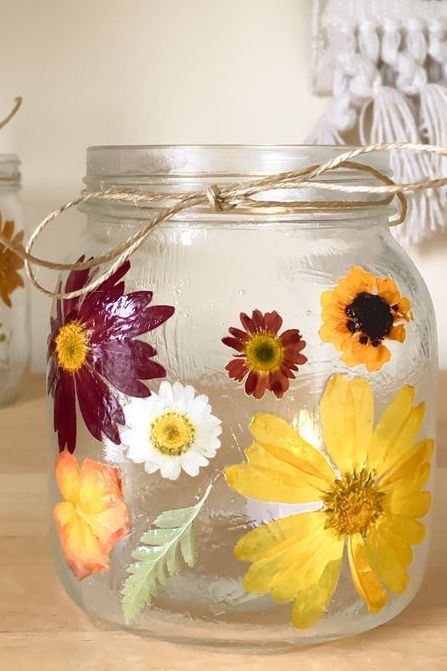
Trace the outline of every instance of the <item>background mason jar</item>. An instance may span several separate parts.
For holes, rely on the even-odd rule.
[[[427,402],[424,436],[435,438],[435,386],[437,367],[436,327],[431,299],[416,267],[392,236],[388,222],[392,207],[376,206],[347,211],[285,214],[280,211],[217,214],[204,207],[182,214],[159,227],[133,256],[126,279],[126,291],[151,290],[156,304],[176,306],[175,316],[146,337],[167,369],[167,381],[188,384],[209,397],[214,414],[222,420],[222,448],[196,478],[183,474],[173,483],[156,473],[149,475],[130,461],[119,464],[125,499],[132,514],[132,532],[112,551],[110,569],[77,582],[68,568],[55,535],[54,544],[59,574],[68,593],[91,617],[149,635],[198,643],[263,647],[320,641],[350,635],[380,625],[401,611],[418,592],[424,573],[429,543],[415,547],[408,588],[400,596],[392,596],[381,613],[370,613],[354,588],[345,562],[339,585],[324,617],[309,630],[295,630],[290,624],[290,606],[277,605],[267,596],[248,595],[242,587],[242,577],[249,566],[233,558],[233,546],[243,533],[259,523],[289,514],[292,507],[247,500],[230,489],[222,478],[218,479],[196,524],[198,562],[169,579],[134,623],[126,626],[121,609],[121,589],[138,540],[162,511],[193,504],[204,492],[210,480],[226,466],[243,461],[244,449],[250,445],[249,420],[257,411],[278,414],[292,422],[323,449],[318,405],[324,387],[333,372],[365,376],[374,390],[376,419],[405,383],[416,387],[417,399]],[[167,195],[162,203],[134,206],[91,201],[81,207],[89,222],[69,260],[97,255],[127,238],[169,200],[169,193],[206,189],[208,185],[241,182],[274,172],[298,169],[337,156],[340,148],[299,146],[259,147],[165,147],[93,147],[88,150],[86,184],[89,191],[111,188],[133,188]],[[357,264],[380,277],[392,276],[404,296],[410,296],[416,317],[404,343],[395,349],[391,360],[380,372],[372,373],[347,367],[334,347],[322,342],[318,334],[321,323],[320,296]],[[270,394],[257,401],[245,394],[242,386],[229,379],[225,369],[232,352],[220,342],[231,326],[238,326],[240,312],[277,310],[284,320],[284,328],[299,328],[305,339],[307,361],[281,401]],[[79,464],[86,457],[105,462],[104,447],[87,432],[78,413],[78,437],[75,454]],[[320,178],[342,183],[372,184],[366,173],[348,169]],[[283,192],[284,199],[326,200],[325,191],[294,191]],[[387,158],[382,155],[369,156],[363,161],[387,172]],[[330,195],[339,201],[354,199],[340,191]],[[52,502],[60,501],[60,494],[53,484]],[[149,387],[156,392],[160,383],[153,379]],[[261,197],[279,199],[278,192]],[[57,440],[51,450],[57,455]]]
[[[28,306],[28,294],[22,260],[0,243],[0,404],[5,404],[13,400],[19,392],[28,368],[30,353],[30,340]],[[0,154],[0,227],[3,235],[20,244],[23,242],[23,217],[20,199],[21,177],[19,170],[20,161],[15,154]]]

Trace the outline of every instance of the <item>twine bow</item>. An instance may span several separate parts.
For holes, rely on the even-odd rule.
[[[351,149],[326,162],[293,171],[277,173],[241,184],[213,185],[202,191],[172,194],[159,193],[151,194],[133,189],[112,189],[86,193],[55,210],[41,221],[31,235],[25,249],[19,247],[0,234],[0,242],[24,259],[27,273],[33,285],[44,294],[57,298],[72,298],[84,295],[95,289],[115,272],[145,241],[154,229],[181,213],[200,206],[207,206],[218,214],[232,212],[273,209],[282,213],[317,212],[336,210],[350,210],[387,205],[396,197],[400,202],[400,214],[390,219],[390,225],[396,225],[404,221],[407,210],[406,194],[447,186],[447,176],[406,183],[396,183],[383,173],[369,165],[353,161],[356,157],[378,151],[391,152],[405,150],[443,156],[447,156],[447,148],[433,145],[398,142],[368,145]],[[137,207],[140,203],[156,203],[168,199],[175,202],[171,206],[157,208],[156,214],[151,212],[140,230],[129,236],[127,240],[99,256],[78,263],[58,263],[36,256],[31,251],[44,230],[52,221],[71,208],[91,200],[132,204]],[[82,289],[69,292],[48,289],[39,283],[34,274],[33,266],[62,271],[80,270],[103,266],[109,263],[110,267],[95,274]],[[258,200],[255,196],[283,189],[310,189],[371,196],[384,196],[380,199],[311,201],[301,200]],[[346,168],[352,168],[363,171],[374,177],[380,185],[355,185],[318,181],[317,177]]]

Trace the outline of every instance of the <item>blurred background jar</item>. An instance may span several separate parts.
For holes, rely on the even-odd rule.
[[[8,403],[15,399],[19,392],[28,368],[30,351],[30,340],[28,316],[28,297],[25,282],[23,261],[0,241],[0,405]],[[20,199],[21,177],[19,170],[20,162],[16,154],[0,154],[0,231],[3,237],[18,245],[22,245],[24,237],[22,208]]]

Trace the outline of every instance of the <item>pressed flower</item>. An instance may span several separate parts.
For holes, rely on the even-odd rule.
[[[196,395],[193,386],[184,386],[179,383],[171,384],[166,381],[162,381],[158,394],[153,394],[147,399],[132,399],[124,408],[126,426],[121,431],[122,451],[105,440],[106,456],[113,461],[120,461],[125,457],[137,463],[144,463],[145,472],[153,473],[159,470],[163,477],[173,480],[178,478],[182,470],[192,477],[197,476],[200,468],[208,465],[210,458],[214,457],[220,446],[221,421],[212,415],[208,397],[202,394]]]
[[[8,307],[12,307],[11,298],[11,294],[19,287],[24,287],[24,281],[18,271],[23,267],[24,263],[20,257],[0,242],[0,296],[2,300]],[[23,248],[22,245],[24,234],[23,230],[14,235],[14,221],[8,220],[3,223],[1,213],[0,215],[0,233],[20,248]]]
[[[291,424],[274,415],[260,414],[253,418],[250,427],[254,442],[246,451],[248,463],[228,467],[225,471],[228,484],[244,496],[259,500],[287,504],[314,503],[315,512],[301,512],[260,525],[242,537],[234,548],[237,559],[252,562],[243,579],[246,592],[258,594],[270,593],[277,603],[293,602],[292,620],[295,627],[310,627],[322,616],[338,584],[345,546],[354,587],[371,612],[379,612],[387,602],[387,592],[399,594],[405,591],[409,581],[408,571],[413,555],[412,546],[423,541],[426,527],[419,521],[430,509],[431,495],[422,489],[429,477],[433,441],[425,440],[415,443],[424,418],[424,403],[414,406],[414,387],[404,386],[385,410],[377,425],[373,427],[374,403],[372,390],[367,381],[359,377],[349,380],[342,375],[335,375],[329,381],[320,404],[323,435],[328,457],[307,442]]]
[[[245,385],[245,391],[247,395],[252,395],[257,399],[262,398],[267,390],[273,392],[279,399],[289,389],[290,379],[295,379],[295,373],[298,369],[298,365],[303,365],[308,360],[301,352],[307,344],[302,340],[299,330],[291,329],[279,334],[283,321],[280,315],[275,311],[263,314],[258,310],[254,310],[251,318],[245,313],[240,313],[240,320],[244,330],[234,327],[229,328],[230,337],[223,338],[221,342],[237,351],[236,357],[227,364],[226,369],[230,378],[240,382],[246,378]]]
[[[67,562],[77,579],[81,580],[92,574],[107,569],[109,564],[109,554],[113,548],[130,530],[127,506],[123,499],[119,469],[86,458],[80,467],[72,454],[65,450],[56,457],[56,482],[64,500],[54,506],[53,512],[64,554]]]
[[[164,323],[174,312],[174,307],[161,305],[151,306],[152,291],[137,291],[126,294],[122,280],[131,265],[126,261],[115,273],[96,288],[82,297],[58,300],[56,306],[56,317],[52,318],[48,349],[49,366],[48,391],[54,398],[54,429],[58,435],[59,450],[67,447],[70,452],[74,451],[76,443],[76,399],[88,431],[98,440],[102,440],[102,433],[117,445],[120,441],[118,426],[124,424],[124,414],[116,390],[130,396],[147,397],[151,392],[142,381],[166,376],[164,367],[152,360],[157,351],[149,344],[134,338],[152,330]],[[91,273],[87,270],[71,271],[64,288],[68,292],[82,289],[91,279]]]
[[[364,363],[369,371],[378,371],[391,359],[391,353],[384,341],[404,342],[406,335],[404,323],[413,319],[409,298],[402,297],[396,284],[391,278],[381,278],[358,267],[353,267],[347,276],[340,279],[335,289],[322,292],[321,300],[323,325],[320,330],[320,336],[323,341],[333,343],[337,350],[342,352],[343,360],[349,367]]]

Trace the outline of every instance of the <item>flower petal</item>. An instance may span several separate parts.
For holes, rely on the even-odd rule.
[[[315,584],[297,593],[292,612],[292,622],[295,627],[300,628],[308,628],[317,622],[322,616],[337,587],[340,575],[342,564],[342,558],[329,562],[326,566],[319,580]]]
[[[390,306],[396,305],[400,299],[400,294],[396,284],[392,278],[388,277],[386,278],[377,278],[377,289],[378,295],[384,299]]]
[[[229,347],[230,347],[241,353],[245,350],[245,344],[238,339],[234,337],[226,337],[222,338],[222,343]]]
[[[227,364],[225,368],[228,372],[230,378],[240,382],[245,376],[249,370],[245,359],[237,358],[232,360]]]
[[[67,503],[59,503],[54,508],[54,517],[58,530],[64,554],[67,562],[77,579],[81,580],[92,574],[103,570],[108,567],[108,558],[107,554],[103,549],[88,523],[77,514],[73,514],[70,520],[67,514],[67,506],[72,505]]]
[[[391,340],[394,340],[398,342],[403,343],[406,339],[406,330],[404,326],[402,325],[396,325],[398,326],[393,326],[390,332],[387,337]]]
[[[366,460],[367,449],[371,439],[374,416],[374,401],[372,389],[366,379],[358,377],[350,379],[343,375],[335,375],[330,378],[322,397],[320,408],[324,440],[330,456],[341,473],[346,473],[354,470],[358,471],[362,469]]]
[[[379,612],[385,605],[387,601],[387,596],[377,574],[372,567],[369,560],[365,542],[361,534],[354,534],[349,537],[348,544],[348,556],[352,577],[356,590],[365,602],[370,612]]]
[[[245,384],[245,391],[247,395],[253,395],[257,399],[263,398],[267,385],[268,378],[266,374],[261,374],[251,369],[250,371]]]
[[[386,498],[384,502],[384,508],[392,514],[410,518],[423,518],[429,511],[431,507],[432,499],[430,492],[424,491],[405,493],[397,492],[393,489]]]
[[[299,568],[297,571],[297,564],[303,565],[311,557],[315,556],[315,548],[321,545],[324,541],[326,533],[324,527],[324,516],[320,513],[311,513],[307,519],[300,523],[300,515],[294,515],[289,527],[292,535],[277,546],[270,547],[259,560],[255,561],[244,576],[244,587],[248,593],[262,594],[271,591],[275,581],[280,581],[274,598],[280,602],[286,602],[293,599],[299,587]],[[270,523],[263,526],[265,533],[269,534]],[[310,530],[310,535],[304,536],[304,529]],[[290,576],[290,567],[293,571]],[[286,577],[282,579],[284,573]]]
[[[93,364],[100,374],[104,377],[118,390],[131,396],[144,398],[150,396],[150,391],[140,379],[148,379],[166,377],[166,370],[159,364],[149,359],[156,354],[155,349],[145,342],[125,338],[121,340],[111,340],[96,346],[93,357]]]
[[[234,551],[236,558],[240,560],[253,562],[260,559],[267,558],[272,552],[280,551],[283,544],[291,541],[297,542],[310,535],[316,528],[320,528],[321,513],[317,512],[310,513],[301,513],[274,520],[267,524],[263,524],[250,531],[240,538],[235,547]]]
[[[373,528],[367,537],[366,542],[367,555],[372,567],[390,591],[395,594],[400,594],[404,592],[408,585],[409,579],[406,563],[402,562],[398,552],[394,548],[393,544],[389,542],[385,535],[381,534],[380,525],[376,528]]]
[[[389,514],[384,517],[379,526],[380,534],[392,548],[402,566],[409,567],[413,560],[413,554],[412,545],[421,544],[425,538],[425,528],[422,523],[414,519]]]
[[[80,316],[84,323],[98,316],[101,318],[100,312],[104,309],[104,305],[118,299],[124,293],[124,282],[119,281],[126,275],[130,268],[130,262],[126,261],[106,280],[99,285],[95,290],[90,292],[84,298],[80,310]]]
[[[73,521],[74,517],[77,515],[75,506],[68,501],[62,501],[55,505],[53,509],[53,514],[56,519],[57,523],[61,528],[64,527]]]
[[[388,362],[391,358],[391,352],[385,345],[381,344],[376,347],[370,346],[366,346],[369,350],[369,355],[366,364],[367,370],[370,372],[376,372],[382,369],[383,365]]]
[[[92,370],[85,366],[76,374],[76,390],[80,409],[85,423],[92,436],[98,440],[102,439],[102,432],[115,444],[119,444],[120,440],[117,424],[124,425],[125,420],[123,411],[119,402],[99,376]]]
[[[315,530],[313,534],[291,547],[290,551],[285,551],[289,558],[288,566],[276,575],[271,585],[270,592],[274,600],[279,603],[285,603],[297,598],[300,593],[305,593],[320,581],[328,564],[334,561],[340,563],[343,553],[344,541],[330,529],[325,528],[326,519],[324,513],[320,513],[320,528]]]
[[[268,414],[257,414],[252,418],[249,429],[255,440],[276,458],[298,468],[297,476],[301,477],[300,473],[311,475],[322,489],[326,489],[327,484],[333,482],[334,474],[328,462],[320,451],[305,441],[290,423],[277,416]]]
[[[267,331],[275,335],[276,335],[281,327],[283,322],[282,318],[275,310],[270,313],[265,313],[264,318],[264,326]]]
[[[87,458],[83,462],[80,472],[80,480],[81,484],[80,497],[80,505],[85,512],[93,514],[101,513],[108,508],[115,505],[117,502],[122,500],[122,493],[120,475],[120,471],[118,467],[110,466]]]
[[[74,451],[76,443],[76,411],[75,388],[73,376],[65,371],[60,370],[56,383],[54,395],[54,406],[53,410],[54,422],[54,429],[58,435],[58,440],[59,450],[62,451],[66,446],[70,453]]]
[[[263,446],[255,443],[246,452],[249,463],[230,466],[225,468],[224,472],[228,485],[243,496],[258,500],[282,503],[305,503],[319,501],[323,492],[317,487],[321,482],[314,477],[300,470],[295,466],[277,458]]]
[[[102,512],[95,515],[85,516],[92,530],[99,541],[103,550],[108,554],[117,543],[120,540],[130,532],[130,526],[127,506],[123,501],[119,501],[112,506]]]
[[[79,499],[80,489],[80,474],[78,465],[76,460],[71,453],[65,450],[59,454],[56,460],[55,476],[57,485],[63,498],[74,505],[76,505]]]
[[[406,385],[399,392],[385,410],[375,428],[368,452],[368,465],[370,469],[375,469],[379,475],[383,474],[404,454],[411,449],[418,434],[424,418],[425,407],[424,402],[413,408],[415,392],[414,386]]]
[[[431,469],[430,460],[433,448],[433,441],[429,440],[425,440],[420,442],[410,451],[402,456],[388,472],[388,474],[380,481],[380,489],[385,495],[384,503],[391,510],[396,510],[395,506],[402,506],[402,498],[404,502],[411,498],[414,494],[418,494],[429,478]]]
[[[97,315],[95,329],[91,339],[95,344],[118,337],[134,337],[152,330],[164,323],[175,311],[174,307],[161,305],[151,306],[152,292],[148,291],[139,291],[125,294],[103,305],[100,316],[103,323],[99,324]]]

